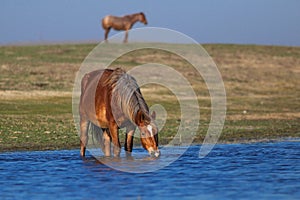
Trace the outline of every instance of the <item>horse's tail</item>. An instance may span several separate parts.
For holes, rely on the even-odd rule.
[[[81,99],[84,94],[88,84],[90,76],[90,74],[85,74],[81,81]]]
[[[103,141],[103,131],[100,127],[95,125],[92,123],[90,123],[89,130],[89,135],[91,135],[92,139],[92,148],[99,148],[99,144],[102,150],[104,146]]]

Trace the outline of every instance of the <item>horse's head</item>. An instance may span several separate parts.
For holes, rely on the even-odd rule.
[[[137,115],[138,121],[138,127],[140,131],[140,135],[142,146],[148,151],[150,155],[154,157],[158,157],[160,156],[160,152],[158,148],[158,129],[154,121],[156,117],[156,113],[153,111],[149,119],[143,112],[139,111]]]
[[[148,23],[144,13],[142,11],[139,16],[141,16],[139,18],[140,22],[144,23],[146,26]]]

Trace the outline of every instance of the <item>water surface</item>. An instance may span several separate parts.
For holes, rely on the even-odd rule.
[[[134,199],[150,199],[157,197],[171,199],[177,198],[194,199],[251,199],[255,198],[264,199],[300,199],[300,142],[279,142],[277,143],[237,144],[223,145],[216,145],[212,152],[206,157],[202,159],[198,159],[199,146],[192,146],[176,161],[166,167],[156,171],[147,173],[128,173],[113,169],[101,163],[90,155],[84,161],[79,157],[79,150],[14,152],[0,154],[0,199],[52,199],[56,198],[65,199],[107,199],[111,198]],[[164,147],[162,151],[162,156],[156,160],[151,160],[151,164],[162,164],[171,157],[176,157],[176,147]],[[134,165],[143,162],[143,155],[131,161]],[[130,162],[124,158],[117,160],[107,160],[107,162],[119,163]],[[145,154],[144,149],[134,149],[136,156]]]

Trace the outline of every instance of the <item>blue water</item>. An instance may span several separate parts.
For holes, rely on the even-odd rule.
[[[237,144],[223,145],[216,145],[212,152],[206,157],[202,159],[198,158],[199,146],[192,146],[179,159],[168,166],[157,171],[146,173],[127,173],[113,169],[101,163],[90,155],[84,161],[79,157],[79,150],[49,151],[17,152],[4,153],[0,154],[0,199],[52,199],[56,198],[63,199],[106,199],[110,198],[135,199],[148,199],[159,198],[173,199],[178,197],[188,199],[300,199],[300,142],[279,142],[277,143]],[[162,148],[162,156],[157,160],[150,161],[159,163],[164,162],[164,158],[172,156],[175,147]],[[141,149],[133,149],[137,152],[145,152]]]

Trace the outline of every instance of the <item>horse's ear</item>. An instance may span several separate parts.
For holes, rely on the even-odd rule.
[[[152,111],[151,117],[154,121],[156,118],[156,112],[154,111]]]

